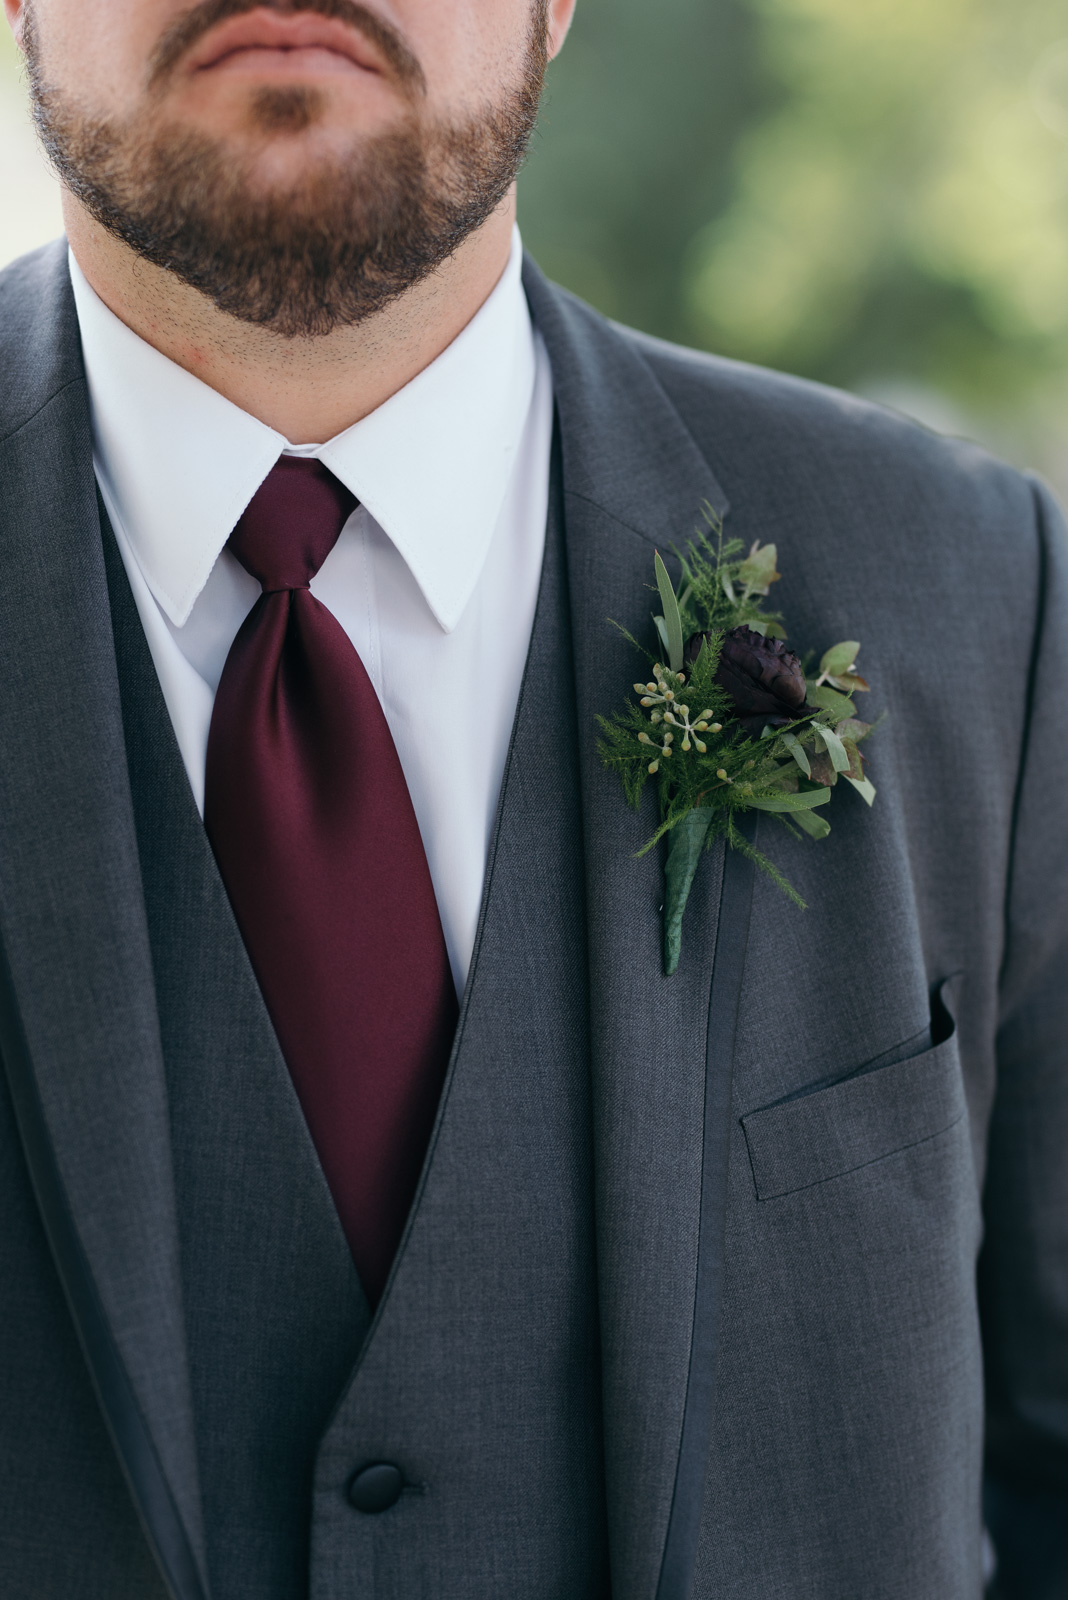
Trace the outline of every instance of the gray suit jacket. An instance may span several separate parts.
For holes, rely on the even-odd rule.
[[[53,246],[0,275],[0,1272],[0,1592],[39,1600],[259,1600],[307,1592],[317,1600],[568,1600],[611,1593],[615,1600],[978,1600],[983,1473],[1005,1597],[1068,1595],[1068,1070],[1068,832],[1060,811],[1068,780],[1068,592],[1060,517],[1043,489],[983,455],[846,396],[670,347],[611,326],[527,267],[527,293],[552,361],[559,424],[554,527],[491,855],[474,963],[435,1133],[391,1282],[371,1323],[194,814],[95,496],[86,388],[63,252]],[[818,845],[760,831],[812,908],[801,915],[737,855],[709,854],[694,886],[679,974],[665,981],[659,967],[661,862],[633,857],[651,822],[630,812],[596,759],[594,715],[615,705],[633,675],[630,650],[606,620],[647,629],[652,548],[685,539],[707,499],[741,539],[778,542],[792,641],[803,648],[854,635],[887,720],[871,753],[877,808],[836,795],[831,838]],[[344,1499],[351,1469],[376,1458],[400,1463],[408,1489],[394,1510],[367,1518]]]

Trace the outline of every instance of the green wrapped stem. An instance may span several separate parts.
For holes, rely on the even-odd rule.
[[[678,967],[681,949],[681,937],[683,916],[694,877],[713,816],[713,809],[700,807],[692,810],[667,833],[668,851],[665,872],[664,934],[664,969],[667,976],[673,975]]]

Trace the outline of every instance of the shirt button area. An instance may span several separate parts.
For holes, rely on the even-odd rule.
[[[379,1462],[366,1465],[358,1471],[350,1481],[348,1492],[349,1501],[355,1509],[366,1514],[380,1513],[392,1507],[399,1498],[403,1488],[403,1476],[394,1464]]]

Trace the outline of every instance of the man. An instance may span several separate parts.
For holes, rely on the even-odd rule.
[[[0,277],[0,1051],[3,1055],[0,1590],[19,1600],[569,1600],[976,1599],[984,1582],[981,1476],[1004,1595],[1068,1594],[1068,1162],[1068,886],[1065,551],[1046,491],[980,454],[838,394],[669,347],[612,326],[544,280],[514,244],[514,183],[547,59],[563,43],[573,0],[4,0],[29,69],[39,129],[64,182],[67,237]],[[792,641],[805,648],[856,634],[885,724],[871,748],[878,807],[837,795],[833,837],[818,846],[782,835],[778,856],[811,907],[802,915],[735,850],[701,860],[675,977],[660,967],[662,863],[597,757],[595,716],[613,710],[634,675],[630,647],[607,619],[649,637],[653,551],[686,540],[707,502],[743,541],[778,542]]]

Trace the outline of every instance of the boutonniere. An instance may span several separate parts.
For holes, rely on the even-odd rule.
[[[648,662],[645,681],[636,682],[624,710],[598,719],[602,732],[599,748],[605,766],[619,774],[627,801],[637,809],[647,783],[655,784],[661,821],[639,855],[667,837],[664,901],[664,970],[671,976],[679,962],[683,914],[701,853],[720,837],[750,858],[803,910],[804,902],[771,861],[753,847],[736,826],[738,814],[754,810],[773,814],[795,837],[826,838],[831,826],[821,812],[841,777],[871,806],[876,792],[865,772],[860,746],[875,726],[857,717],[853,696],[870,688],[856,672],[857,640],[841,641],[825,651],[816,666],[787,649],[781,615],[764,609],[771,585],[779,580],[776,545],[755,543],[745,556],[741,540],[724,541],[722,523],[705,511],[715,542],[702,532],[680,557],[682,577],[677,592],[658,552],[653,563],[661,613],[654,616],[656,654],[626,634]]]

